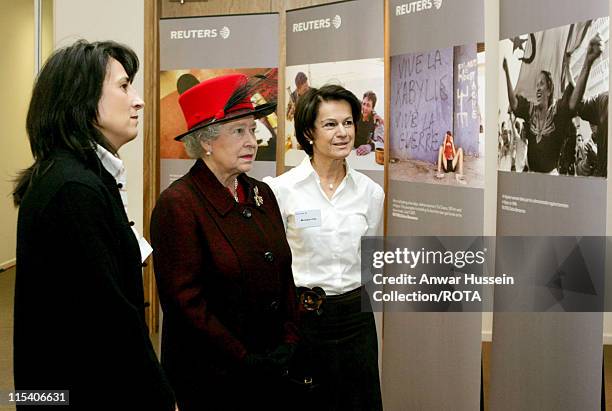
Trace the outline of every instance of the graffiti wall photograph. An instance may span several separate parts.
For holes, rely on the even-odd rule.
[[[476,187],[484,187],[484,76],[485,54],[483,43],[469,44],[391,56],[391,105],[389,173],[391,180]]]

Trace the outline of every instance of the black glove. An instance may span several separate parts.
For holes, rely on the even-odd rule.
[[[284,372],[288,369],[291,360],[296,350],[296,344],[285,343],[280,345],[273,351],[269,355],[273,362]]]
[[[244,360],[246,365],[254,371],[268,375],[283,376],[287,374],[289,363],[294,353],[296,348],[295,344],[281,344],[273,351],[266,354],[247,354]]]

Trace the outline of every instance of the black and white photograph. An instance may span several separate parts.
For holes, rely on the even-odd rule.
[[[498,127],[498,170],[510,172],[533,172],[557,175],[607,177],[607,148],[609,72],[609,17],[603,17],[516,36],[500,41],[500,69]]]

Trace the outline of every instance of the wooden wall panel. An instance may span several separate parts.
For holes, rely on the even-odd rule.
[[[286,0],[283,2],[286,9],[287,10],[314,6],[332,3],[337,3],[337,0]]]
[[[145,41],[143,68],[144,66],[144,98],[145,104],[143,129],[144,133],[143,154],[143,218],[144,237],[150,242],[150,217],[159,193],[159,141],[158,137],[159,129],[159,32],[158,28],[159,14],[159,0],[145,0],[144,43]],[[146,313],[146,320],[149,327],[150,333],[157,333],[159,329],[159,302],[153,269],[152,258],[148,259],[148,265],[144,270],[144,283],[145,301],[149,303]]]
[[[182,4],[178,1],[162,0],[161,18],[218,15],[256,13],[261,13],[277,11],[273,8],[277,7],[277,0],[220,0],[198,1],[186,1]]]

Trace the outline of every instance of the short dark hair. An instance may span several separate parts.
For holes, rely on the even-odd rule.
[[[295,77],[295,83],[296,87],[299,87],[307,82],[308,80],[307,76],[302,72],[298,72]]]
[[[116,155],[116,149],[97,128],[98,106],[110,58],[117,60],[123,66],[131,83],[139,67],[139,60],[134,51],[126,46],[112,41],[90,42],[79,40],[73,44],[57,50],[50,56],[37,76],[33,89],[26,120],[26,128],[32,153],[34,158],[34,164],[18,176],[13,194],[15,205],[19,204],[29,185],[31,179],[37,172],[41,163],[47,159],[58,148],[66,149],[85,159],[89,150],[94,149],[96,143]]]
[[[366,91],[363,96],[362,100],[367,98],[368,99],[372,102],[372,109],[374,109],[377,101],[377,97],[375,93],[374,92],[370,90],[371,91]]]
[[[309,156],[313,156],[313,149],[310,143],[312,137],[319,108],[321,102],[336,101],[344,101],[348,102],[351,108],[354,123],[356,128],[360,118],[361,110],[361,104],[355,95],[350,91],[339,85],[326,85],[318,89],[310,87],[310,90],[300,97],[296,106],[294,120],[295,132],[297,140],[304,150]]]

